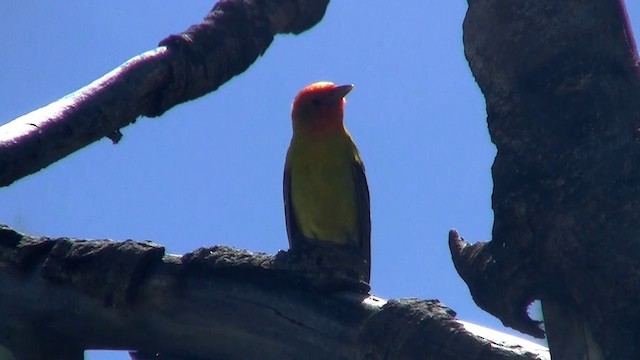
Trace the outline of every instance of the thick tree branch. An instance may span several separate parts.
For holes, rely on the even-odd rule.
[[[486,98],[489,130],[498,151],[492,170],[494,180],[493,207],[495,217],[492,242],[468,245],[454,231],[450,235],[450,245],[456,268],[468,285],[477,304],[509,325],[538,337],[543,333],[528,317],[526,308],[533,299],[542,299],[551,351],[557,359],[592,358],[594,353],[607,359],[640,359],[640,261],[640,135],[640,80],[635,46],[622,1],[600,0],[558,0],[539,2],[515,2],[507,0],[470,0],[464,24],[465,53],[475,77]]]
[[[299,33],[313,26],[321,20],[329,0],[280,0],[270,1],[248,0],[223,0],[218,2],[201,23],[193,26],[180,35],[173,35],[162,41],[159,48],[137,56],[89,85],[61,99],[16,119],[0,127],[0,186],[4,186],[41,169],[85,146],[106,136],[117,142],[121,136],[120,129],[136,121],[139,116],[158,116],[177,104],[194,99],[216,89],[234,76],[243,72],[267,49],[277,33]]]
[[[419,358],[456,359],[549,359],[543,348],[483,334],[475,327],[456,321],[453,312],[438,302],[413,299],[385,300],[355,291],[329,289],[322,284],[319,288],[309,273],[299,271],[284,251],[274,256],[243,251],[221,246],[200,249],[184,256],[166,255],[162,247],[149,243],[33,238],[0,226],[0,343],[21,360],[52,358],[82,358],[83,349],[133,349],[148,353],[160,352],[170,358],[197,357],[203,359],[409,359]]]

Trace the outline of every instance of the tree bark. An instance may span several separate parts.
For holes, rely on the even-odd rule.
[[[622,0],[559,0],[536,2],[516,2],[505,0],[470,0],[464,24],[465,53],[473,73],[486,99],[489,130],[498,152],[493,167],[494,189],[492,201],[495,217],[492,242],[469,245],[454,232],[450,233],[450,244],[455,265],[479,306],[501,319],[504,324],[536,336],[544,334],[527,313],[527,306],[535,299],[542,299],[547,334],[554,359],[640,359],[640,213],[640,86],[636,49]]]
[[[157,117],[177,104],[197,98],[217,89],[222,84],[244,71],[268,48],[277,33],[300,33],[312,27],[323,18],[329,0],[279,0],[269,1],[247,0],[222,0],[217,3],[201,23],[191,27],[182,34],[169,36],[160,43],[160,47],[137,56],[90,84],[63,98],[16,119],[0,127],[0,186],[6,186],[19,179],[35,172],[103,137],[108,137],[116,144],[122,136],[120,129],[136,121],[139,116]]]
[[[326,279],[317,280],[311,272],[301,271],[285,251],[274,256],[218,246],[200,249],[182,256],[167,255],[161,246],[147,242],[34,238],[0,226],[0,345],[12,352],[16,359],[81,359],[84,349],[127,349],[166,356],[159,358],[245,359],[549,359],[543,347],[501,339],[495,339],[456,320],[454,313],[436,300],[401,299],[387,300],[345,288],[338,290],[325,287]]]

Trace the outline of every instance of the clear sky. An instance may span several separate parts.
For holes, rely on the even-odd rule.
[[[316,27],[298,36],[278,36],[262,58],[248,70],[213,93],[170,110],[160,118],[142,120],[122,130],[125,138],[116,146],[105,138],[34,174],[0,190],[0,221],[28,234],[69,237],[150,240],[164,245],[168,252],[181,254],[202,246],[221,244],[272,253],[287,247],[281,191],[283,163],[291,132],[289,108],[294,94],[306,84],[319,80],[356,84],[348,98],[344,120],[359,147],[366,166],[372,202],[372,293],[385,298],[414,297],[440,300],[456,311],[461,319],[516,334],[477,307],[452,264],[447,244],[448,229],[456,227],[468,241],[490,240],[492,223],[491,201],[492,183],[490,170],[495,151],[487,130],[484,101],[464,58],[461,27],[466,9],[466,1],[423,1],[403,6],[380,0],[361,1],[332,1],[323,20]],[[141,52],[151,49],[168,34],[180,32],[201,19],[212,6],[212,1],[84,1],[46,2],[29,0],[0,2],[3,25],[0,40],[4,50],[0,60],[0,124],[76,90]],[[125,352],[89,352],[87,360],[129,359]],[[628,3],[634,28],[640,30],[640,3]]]

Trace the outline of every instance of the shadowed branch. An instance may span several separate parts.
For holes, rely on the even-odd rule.
[[[274,256],[219,246],[200,249],[182,256],[165,254],[161,246],[147,242],[34,238],[0,226],[0,344],[22,360],[53,358],[81,359],[84,349],[125,349],[166,356],[158,358],[243,359],[396,359],[413,358],[464,359],[547,359],[544,348],[515,340],[495,339],[455,319],[455,313],[437,301],[412,299],[386,300],[353,290],[327,288],[325,275],[315,278],[312,273],[302,271],[285,251]]]

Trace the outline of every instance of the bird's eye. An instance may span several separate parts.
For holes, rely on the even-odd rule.
[[[319,106],[321,103],[320,99],[319,98],[315,98],[311,100],[311,104],[315,106]]]

